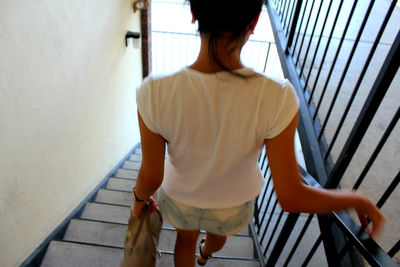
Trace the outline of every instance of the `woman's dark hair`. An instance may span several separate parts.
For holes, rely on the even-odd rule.
[[[245,35],[248,30],[250,25],[253,20],[259,13],[262,7],[263,0],[189,0],[194,17],[198,20],[198,31],[202,34],[207,34],[209,37],[209,50],[210,60],[215,63],[224,70],[231,71],[219,60],[217,52],[215,48],[215,41],[225,33],[230,33],[232,43],[235,43],[234,49],[243,42]]]

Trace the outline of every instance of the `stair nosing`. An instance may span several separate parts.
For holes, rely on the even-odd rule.
[[[99,188],[99,192],[101,190],[111,191],[115,192],[128,193],[132,193],[132,191],[128,191],[116,189],[102,188],[100,190]]]
[[[58,242],[69,243],[73,244],[90,245],[88,246],[103,247],[110,248],[123,250],[124,248],[125,247],[120,247],[109,245],[100,244],[84,242],[79,241],[67,240],[61,239],[63,240],[52,240],[53,243],[53,241]]]
[[[138,172],[140,170],[130,169],[129,169],[121,167],[117,169],[120,170],[125,170]]]
[[[108,180],[113,179],[119,179],[124,180],[134,181],[138,180],[135,178],[127,178],[115,176],[110,177]]]
[[[123,207],[132,207],[132,205],[115,204],[111,203],[104,202],[98,201],[94,201],[96,202],[91,202],[93,203],[104,204],[116,206]]]

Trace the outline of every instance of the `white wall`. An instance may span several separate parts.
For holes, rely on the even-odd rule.
[[[133,14],[130,0],[73,0],[65,1],[43,0],[2,0],[0,4],[0,267],[18,266],[88,194],[139,140],[136,116],[135,89],[141,82],[141,60],[140,49],[125,48],[124,37],[127,30],[140,31],[140,14]]]

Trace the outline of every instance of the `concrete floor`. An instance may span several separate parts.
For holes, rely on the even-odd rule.
[[[343,84],[342,89],[329,119],[325,133],[329,143],[339,121],[366,59],[382,20],[390,3],[389,0],[376,1],[376,2],[359,44]],[[341,185],[345,188],[352,188],[368,159],[398,107],[400,102],[400,72],[396,77],[361,143],[360,147],[345,175]],[[336,160],[351,130],[388,51],[399,29],[400,21],[400,8],[396,8],[376,52],[372,62],[363,81],[343,127],[332,151],[332,159]],[[376,203],[399,170],[400,153],[400,127],[398,124],[366,177],[359,190]],[[152,30],[190,33],[196,33],[196,24],[190,24],[191,18],[189,6],[181,1],[152,1]],[[350,52],[362,21],[363,16],[369,1],[359,1],[354,18],[351,24],[332,75],[331,81],[328,85],[328,89],[320,110],[319,118],[323,121],[336,88],[346,61],[341,58],[346,58]],[[387,228],[379,243],[385,250],[389,250],[400,238],[400,224],[398,218],[400,214],[400,191],[398,187],[382,209],[387,219]],[[179,54],[184,54],[187,61],[178,63],[170,69],[156,69],[158,65],[165,66],[167,62],[176,57],[171,55],[170,59],[166,58],[164,63],[157,64],[156,60],[160,60],[160,56],[153,55],[153,66],[156,72],[170,73],[192,62],[195,58],[198,47],[195,40],[193,45],[180,46]],[[259,23],[251,39],[265,41],[274,41],[273,36],[267,12],[263,11]],[[335,39],[331,42],[329,52],[321,74],[320,81],[326,77],[332,62],[345,24],[343,17],[334,33]],[[266,72],[282,78],[282,72],[272,73],[272,70],[280,69],[279,61],[277,64],[276,51],[272,51],[271,57],[275,57],[268,66],[274,65]],[[243,62],[259,70],[259,63],[255,63],[251,58],[255,55],[246,54],[245,47]],[[324,83],[319,82],[316,86],[315,101],[319,99]],[[343,14],[350,11],[353,1],[344,1]],[[310,55],[306,61],[305,73],[307,76],[311,66],[311,60]],[[316,72],[314,68],[310,76],[310,83],[313,87]],[[328,38],[323,37],[320,47],[324,48]],[[322,53],[318,53],[315,66],[321,61]],[[159,41],[155,43],[153,39],[153,45],[166,46],[166,44]],[[318,38],[314,38],[311,45],[312,52]],[[164,51],[171,51],[172,46],[167,44]],[[329,27],[321,35],[329,36]],[[338,1],[334,1],[332,9],[337,8]],[[258,50],[259,55],[265,51],[261,46]],[[400,264],[400,255],[396,255],[395,260]],[[310,37],[306,36],[304,44],[308,44]],[[317,32],[321,32],[321,25],[317,25]],[[322,12],[327,8],[325,0]],[[299,57],[304,60],[304,53]],[[312,16],[316,17],[316,11]],[[308,29],[307,34],[312,32]],[[255,50],[253,46],[250,50]]]

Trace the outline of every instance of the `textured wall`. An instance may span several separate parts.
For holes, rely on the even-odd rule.
[[[65,1],[43,0],[1,0],[0,8],[0,267],[18,266],[80,202],[139,140],[136,117],[135,89],[141,81],[141,49],[125,48],[124,37],[126,30],[140,31],[140,13],[133,14],[130,0],[75,0]]]

